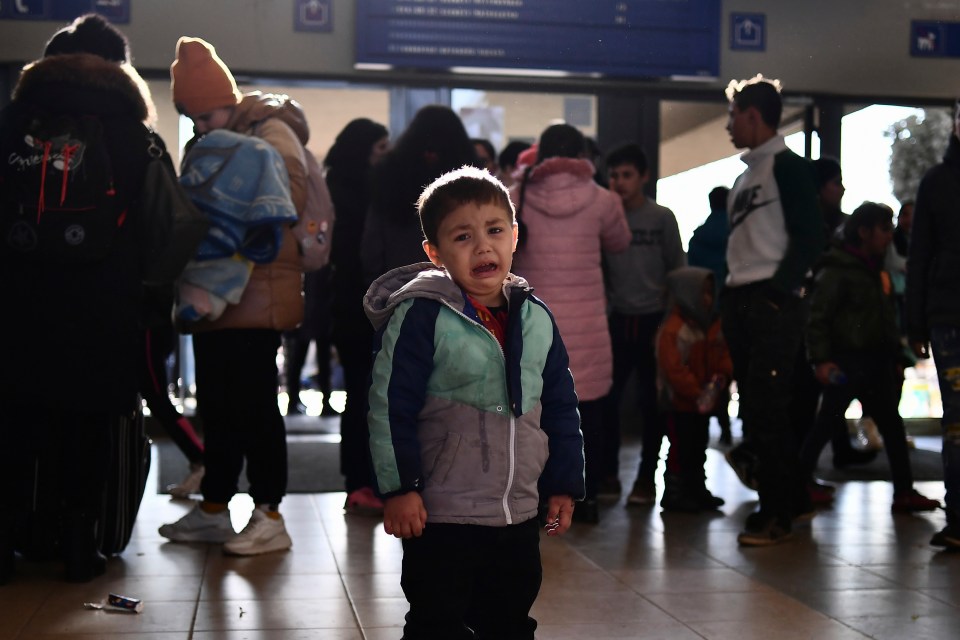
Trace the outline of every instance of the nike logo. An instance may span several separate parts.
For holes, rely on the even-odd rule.
[[[731,231],[745,221],[752,212],[776,201],[776,198],[766,200],[758,202],[756,200],[762,185],[756,185],[738,193],[734,202],[730,217],[730,224]]]

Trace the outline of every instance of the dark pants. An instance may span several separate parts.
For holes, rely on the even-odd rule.
[[[543,581],[539,545],[539,528],[536,518],[520,524],[504,527],[432,523],[426,526],[421,537],[404,540],[401,585],[411,608],[406,618],[403,640],[453,640],[478,638],[482,640],[533,640],[537,623],[528,615]]]
[[[905,436],[904,423],[898,411],[899,395],[897,391],[898,378],[893,361],[888,358],[871,354],[848,354],[844,356],[837,356],[834,361],[847,377],[845,384],[827,385],[823,390],[820,409],[814,427],[808,435],[802,446],[800,471],[805,479],[812,477],[820,454],[826,443],[841,427],[846,430],[845,412],[853,398],[859,399],[863,407],[864,414],[873,418],[884,440],[884,445],[888,458],[895,492],[912,489],[912,476]]]
[[[341,434],[340,457],[341,472],[345,478],[345,488],[348,493],[361,488],[375,486],[369,447],[369,433],[367,419],[368,394],[372,364],[373,329],[367,322],[352,331],[335,332],[334,339],[343,371],[346,396],[345,408],[340,417],[340,428]]]
[[[745,434],[752,444],[757,456],[760,510],[789,526],[803,484],[797,466],[799,446],[796,437],[791,412],[793,373],[802,342],[805,317],[800,299],[788,295],[777,308],[761,294],[767,281],[734,288],[726,288],[721,298],[722,327],[729,348],[740,395],[740,413]]]
[[[600,483],[605,474],[603,463],[604,439],[607,434],[604,431],[604,412],[606,404],[606,398],[590,401],[581,401],[578,405],[584,442],[585,472],[585,498],[594,500],[598,495]]]
[[[227,504],[238,490],[238,479],[245,459],[250,495],[255,504],[278,505],[285,493],[287,481],[287,457],[285,427],[276,399],[277,374],[276,357],[280,342],[280,332],[267,329],[227,329],[196,333],[193,338],[196,367],[198,414],[203,421],[205,433],[205,473],[201,487],[205,501]]]
[[[203,443],[187,419],[177,411],[171,402],[167,390],[168,380],[166,362],[174,348],[176,337],[172,324],[162,326],[149,329],[144,332],[144,345],[145,357],[142,364],[140,376],[140,391],[150,410],[151,416],[155,418],[170,438],[192,464],[203,464]]]
[[[613,356],[613,384],[607,399],[604,420],[605,424],[603,466],[605,476],[617,476],[619,469],[619,453],[621,437],[620,407],[625,387],[631,373],[635,370],[637,381],[637,398],[642,421],[642,446],[638,480],[653,484],[659,457],[660,449],[665,432],[664,417],[659,409],[656,382],[657,369],[654,346],[655,336],[663,317],[661,312],[642,315],[624,315],[613,312],[609,319]]]
[[[953,527],[960,527],[960,328],[953,326],[934,326],[931,330],[932,351],[938,373],[938,378],[943,406],[943,416],[941,421],[942,437],[942,457],[946,492],[945,497],[948,523]]]
[[[673,411],[667,419],[667,431],[670,444],[666,465],[667,476],[679,482],[683,491],[690,495],[697,495],[705,486],[705,474],[706,450],[709,440],[709,416],[691,412]]]

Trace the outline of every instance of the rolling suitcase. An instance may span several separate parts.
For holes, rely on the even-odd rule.
[[[99,508],[97,537],[100,551],[106,555],[121,553],[129,542],[145,488],[151,462],[151,443],[144,430],[144,416],[138,400],[136,413],[111,418],[109,427],[110,461],[106,485]],[[59,559],[61,555],[64,508],[60,488],[61,484],[55,451],[51,448],[44,448],[37,455],[33,464],[32,493],[26,513],[17,514],[16,548],[27,558],[43,561]]]

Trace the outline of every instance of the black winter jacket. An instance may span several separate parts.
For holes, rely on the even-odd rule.
[[[952,135],[943,162],[930,169],[921,181],[917,195],[911,232],[907,265],[906,310],[908,335],[911,342],[929,342],[930,327],[936,325],[949,325],[960,326],[960,139]]]
[[[116,196],[127,212],[104,260],[83,265],[38,264],[9,259],[0,263],[0,299],[6,307],[0,341],[0,401],[76,411],[119,413],[132,411],[137,394],[143,297],[143,255],[145,232],[136,204],[148,159],[148,131],[144,124],[151,109],[144,83],[128,65],[122,66],[87,53],[50,56],[25,67],[11,101],[0,117],[0,135],[22,135],[15,127],[24,114],[53,113],[97,116],[102,122],[104,146],[110,160]]]

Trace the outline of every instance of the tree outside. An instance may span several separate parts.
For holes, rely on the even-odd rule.
[[[942,161],[952,130],[953,118],[950,109],[925,109],[921,115],[913,115],[892,124],[884,134],[891,139],[890,175],[894,194],[898,201],[914,200],[921,179],[928,169]]]

